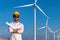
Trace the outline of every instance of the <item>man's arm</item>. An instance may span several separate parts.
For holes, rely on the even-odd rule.
[[[13,29],[13,33],[17,33],[18,30],[17,29]]]
[[[9,26],[9,31],[12,33],[18,33],[19,35],[18,30],[21,30],[19,29],[13,29],[10,27]]]
[[[23,34],[24,29],[24,25],[22,23],[21,27],[17,32],[21,34],[22,32]]]
[[[19,35],[18,30],[21,30],[19,29],[13,29],[13,32],[11,33],[18,33]]]
[[[7,21],[6,23],[9,27],[9,31],[12,33],[19,33],[16,31],[20,30],[20,28],[18,29],[14,29],[12,25],[10,25]]]

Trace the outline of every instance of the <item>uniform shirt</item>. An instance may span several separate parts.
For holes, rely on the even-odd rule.
[[[19,22],[15,23],[17,22],[13,22],[9,24],[12,25],[14,29],[21,29],[17,31],[19,32],[17,33],[21,33],[19,34],[23,33],[24,29],[24,25],[21,23]],[[9,26],[9,30],[12,34],[13,31],[14,30],[10,27]]]

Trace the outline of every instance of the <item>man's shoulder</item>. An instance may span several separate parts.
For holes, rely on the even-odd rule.
[[[19,23],[20,26],[24,26],[24,24],[20,22]]]
[[[23,23],[19,22],[20,25],[23,25]]]
[[[24,24],[20,22],[18,22],[18,24],[24,26]],[[15,22],[10,22],[11,25],[15,24],[13,23]]]

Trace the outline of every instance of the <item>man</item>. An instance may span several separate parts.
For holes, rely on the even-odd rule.
[[[9,28],[10,33],[11,31],[11,36],[10,40],[22,40],[22,34],[24,30],[24,25],[23,24],[19,22],[19,16],[20,16],[19,12],[15,11],[13,14],[13,16],[14,22],[13,22],[9,24],[11,25],[15,28],[14,29],[10,27]]]

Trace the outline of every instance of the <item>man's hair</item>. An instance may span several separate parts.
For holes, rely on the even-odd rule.
[[[13,15],[13,18],[17,16]],[[18,16],[19,18],[19,15]]]

